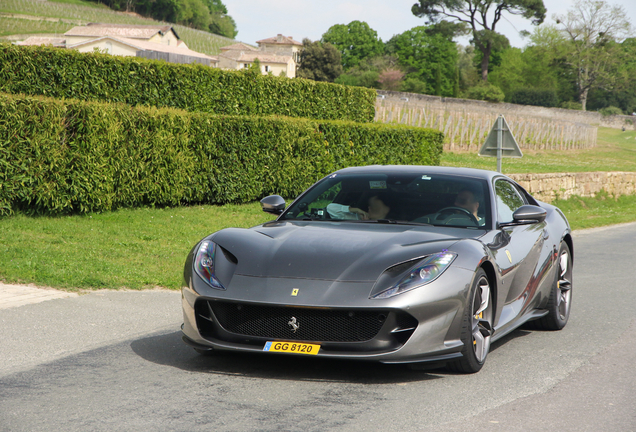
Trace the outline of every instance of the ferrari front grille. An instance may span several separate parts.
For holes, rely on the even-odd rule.
[[[329,342],[362,342],[371,340],[376,336],[387,319],[389,312],[384,310],[357,310],[287,307],[259,305],[217,301],[202,301],[197,304],[197,316],[211,319],[210,311],[225,331],[240,335],[276,339]]]

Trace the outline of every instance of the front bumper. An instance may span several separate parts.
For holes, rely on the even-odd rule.
[[[300,284],[298,280],[281,279],[259,280],[234,276],[231,292],[211,289],[195,273],[191,276],[187,286],[182,289],[184,320],[183,330],[185,342],[198,349],[207,348],[261,353],[267,341],[307,342],[320,345],[319,357],[341,358],[378,361],[388,363],[402,363],[447,360],[461,356],[462,344],[459,339],[461,322],[466,295],[472,273],[460,269],[444,279],[444,285],[439,281],[389,299],[373,300],[368,298],[369,284],[322,281],[302,281],[300,291],[303,297],[291,297],[290,293]],[[299,325],[295,332],[289,323],[293,317]]]

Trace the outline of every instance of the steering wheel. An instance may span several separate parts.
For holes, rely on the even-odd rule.
[[[475,224],[477,226],[479,226],[479,222],[475,216],[467,209],[460,207],[453,206],[447,207],[442,209],[438,211],[435,220],[441,220],[446,218],[441,216],[446,213],[458,213],[467,215]]]

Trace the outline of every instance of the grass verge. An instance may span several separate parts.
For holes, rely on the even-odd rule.
[[[502,170],[504,174],[515,173],[585,172],[604,171],[625,171],[632,172],[636,171],[636,131],[621,131],[620,129],[598,128],[597,147],[590,149],[555,151],[556,150],[543,151],[523,150],[523,159],[507,158],[502,161]],[[441,161],[442,166],[456,166],[496,170],[497,160],[493,157],[480,157],[474,152],[444,152]]]
[[[0,219],[0,280],[70,289],[128,288],[137,289],[160,287],[175,289],[180,287],[185,257],[195,243],[209,233],[231,226],[250,227],[273,218],[262,212],[258,203],[244,205],[206,206],[157,209],[128,209],[100,214],[53,217],[31,217],[23,215]]]
[[[190,249],[207,234],[229,226],[250,227],[269,220],[273,217],[262,212],[258,203],[242,205],[204,206],[160,209],[130,209],[101,214],[55,217],[32,217],[18,215],[0,220],[0,280],[10,283],[26,283],[74,290],[79,289],[123,288],[136,289],[159,287],[178,289],[181,283],[184,260]],[[615,198],[600,193],[596,198],[573,198],[556,202],[569,219],[573,228],[578,229],[636,221],[636,195]]]
[[[602,192],[593,197],[572,197],[567,200],[556,200],[553,204],[559,207],[567,217],[573,229],[583,229],[636,221],[636,195],[625,195],[617,197],[610,196],[606,193]]]

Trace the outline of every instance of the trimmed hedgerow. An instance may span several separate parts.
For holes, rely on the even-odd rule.
[[[142,105],[183,109],[188,111],[232,115],[269,116],[273,115],[317,119],[338,119],[372,123],[375,113],[375,90],[307,80],[262,75],[252,70],[231,71],[199,65],[183,65],[132,57],[121,57],[98,53],[80,53],[76,51],[47,47],[0,44],[0,92],[15,94],[40,95],[56,98],[70,98],[88,101],[120,102],[135,106]]]
[[[558,98],[555,90],[549,89],[521,88],[513,91],[510,97],[510,102],[517,104],[530,105],[548,107],[556,107],[558,104]]]
[[[434,130],[401,126],[323,120],[319,121],[284,117],[219,116],[172,109],[33,97],[0,93],[0,214],[9,214],[16,210],[37,214],[83,213],[149,205],[166,206],[200,203],[244,203],[275,193],[291,198],[328,173],[346,166],[377,164],[438,164],[442,150],[443,134]]]

